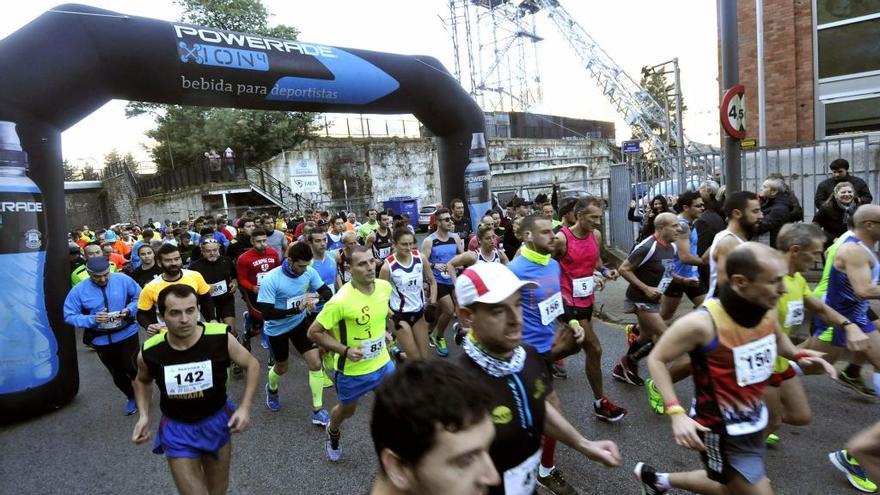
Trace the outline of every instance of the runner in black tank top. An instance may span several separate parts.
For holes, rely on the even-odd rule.
[[[376,268],[377,276],[384,260],[392,253],[392,234],[391,225],[392,217],[386,213],[380,212],[378,215],[379,227],[368,236],[365,242],[366,247],[371,248],[373,256],[376,260]]]

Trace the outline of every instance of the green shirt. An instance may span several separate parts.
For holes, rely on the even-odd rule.
[[[86,269],[86,265],[84,263],[72,271],[71,276],[71,287],[75,286],[81,282],[89,278],[90,276]],[[118,270],[114,262],[109,262],[110,272],[114,273]]]
[[[816,297],[824,300],[824,296],[827,290],[830,273],[837,251],[842,244],[850,237],[855,234],[851,231],[847,231],[835,240],[833,244],[825,251],[825,263],[821,279],[813,291],[813,295]]]
[[[804,300],[808,297],[813,295],[805,279],[801,273],[796,273],[793,275],[785,275],[784,282],[787,291],[779,300],[777,304],[778,315],[780,326],[783,332],[790,336],[792,328],[800,325],[804,319]]]
[[[353,286],[351,282],[346,283],[324,306],[315,320],[324,328],[332,331],[335,338],[342,344],[351,348],[360,348],[365,356],[357,362],[351,361],[341,355],[335,355],[336,370],[348,376],[356,376],[369,374],[383,367],[390,359],[385,343],[386,323],[392,286],[386,280],[376,279],[373,294],[364,294]]]
[[[364,239],[367,237],[375,230],[379,227],[379,222],[377,221],[374,223],[366,222],[362,224],[362,225],[358,230],[358,234],[360,238]]]

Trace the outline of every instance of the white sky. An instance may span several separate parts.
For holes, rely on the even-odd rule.
[[[717,23],[715,2],[704,0],[678,0],[673,3],[653,0],[561,0],[562,4],[607,53],[638,82],[641,66],[660,63],[677,56],[681,64],[683,92],[688,109],[684,117],[686,133],[691,140],[718,145]],[[319,2],[303,1],[263,0],[274,15],[272,22],[292,25],[301,31],[300,39],[307,42],[396,53],[432,55],[453,71],[452,43],[437,15],[448,15],[447,0],[323,0]],[[615,121],[618,141],[629,137],[629,131],[546,16],[539,14],[538,34],[545,38],[539,53],[544,103],[541,110],[569,117]],[[115,147],[122,153],[132,152],[139,161],[150,160],[142,145],[150,142],[142,133],[152,127],[152,118],[125,119],[123,101],[113,101],[63,133],[63,156],[75,164],[103,161],[103,155]],[[179,9],[168,0],[89,0],[81,2],[124,13],[169,20],[178,19]],[[0,37],[5,37],[45,11],[59,4],[60,0],[30,0],[5,6],[0,22]]]

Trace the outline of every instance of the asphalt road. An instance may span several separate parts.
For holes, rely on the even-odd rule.
[[[174,487],[164,457],[152,454],[148,445],[136,446],[129,441],[135,418],[122,416],[124,400],[94,353],[81,347],[79,354],[81,385],[76,400],[60,410],[26,422],[0,428],[0,494],[109,494],[174,493]],[[230,494],[367,494],[377,468],[368,428],[372,397],[365,398],[357,415],[343,425],[343,459],[337,463],[328,462],[323,449],[324,431],[308,423],[310,404],[305,363],[293,357],[290,371],[281,381],[282,410],[273,414],[264,404],[265,368],[253,412],[251,428],[233,438]],[[554,382],[563,400],[565,414],[586,437],[616,440],[624,457],[624,467],[609,469],[593,464],[569,448],[560,445],[557,452],[557,464],[581,494],[640,494],[630,470],[637,461],[647,461],[662,470],[688,470],[702,467],[697,454],[674,445],[667,419],[648,411],[643,389],[616,382],[609,375],[614,360],[624,349],[624,337],[619,328],[599,323],[595,324],[606,351],[603,358],[608,396],[630,410],[628,417],[616,424],[601,423],[594,418],[581,355],[566,360],[570,378]],[[816,421],[810,427],[784,427],[780,446],[767,453],[768,473],[778,494],[826,495],[857,493],[829,463],[825,454],[840,447],[847,438],[877,419],[877,404],[863,399],[823,377],[811,377],[805,381]],[[692,396],[692,385],[687,381],[678,387],[683,402]],[[243,391],[242,379],[233,381],[231,396],[237,400]],[[327,389],[324,402],[328,408],[336,402],[335,391]],[[254,339],[255,354],[265,366],[266,353]],[[153,432],[158,418],[158,395],[153,394]],[[453,355],[461,351],[451,344]]]

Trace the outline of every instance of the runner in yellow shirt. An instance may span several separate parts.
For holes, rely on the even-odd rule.
[[[798,223],[785,225],[780,231],[777,238],[777,249],[782,253],[788,268],[788,273],[784,278],[786,293],[778,300],[777,307],[779,323],[784,334],[789,335],[802,324],[807,310],[819,316],[824,320],[838,326],[854,325],[837,312],[829,307],[813,294],[801,272],[806,271],[822,255],[824,236],[821,230],[813,224]],[[769,411],[769,423],[766,431],[768,435],[767,441],[768,445],[775,445],[780,438],[773,432],[783,424],[796,425],[806,425],[812,422],[812,415],[803,385],[797,375],[802,374],[798,367],[785,358],[777,357],[774,371],[764,395]]]
[[[308,331],[309,338],[325,349],[335,353],[336,386],[339,403],[331,411],[327,432],[326,451],[331,461],[338,461],[341,456],[339,428],[344,420],[353,416],[356,411],[358,400],[379,385],[385,376],[393,372],[395,367],[386,347],[386,324],[392,287],[388,281],[376,279],[375,260],[370,250],[362,246],[354,246],[350,259],[351,281],[345,284],[325,305]]]

